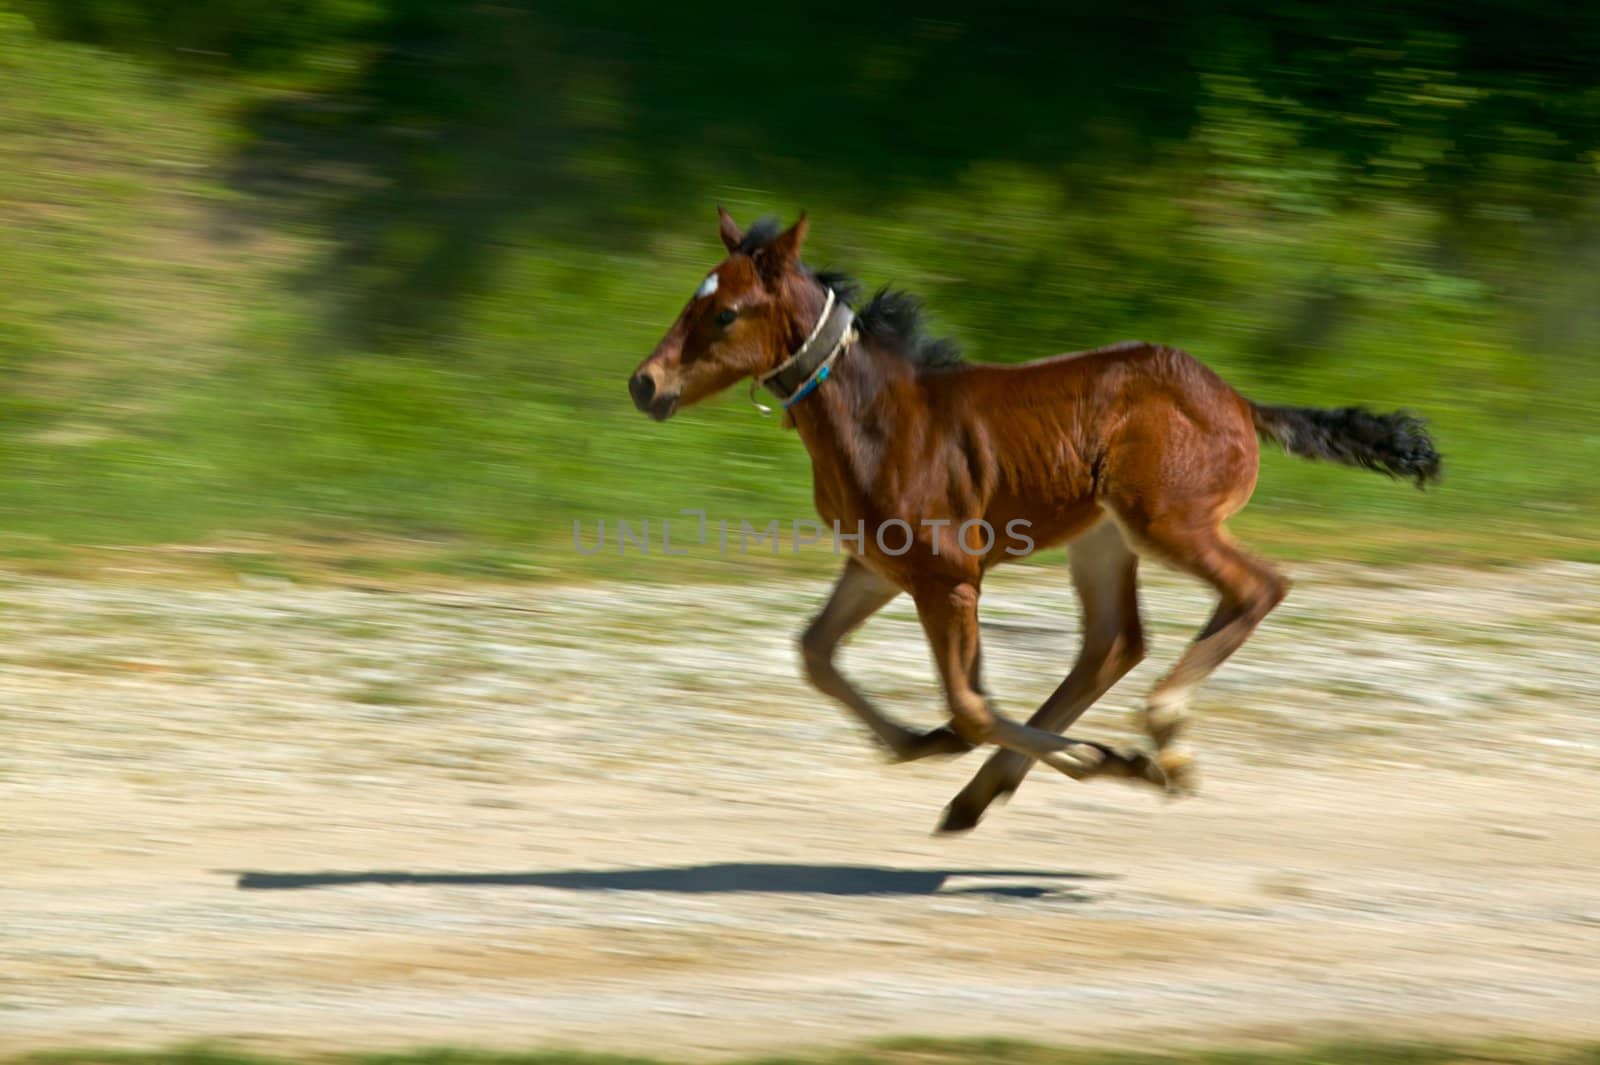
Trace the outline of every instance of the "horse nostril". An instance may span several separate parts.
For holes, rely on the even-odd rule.
[[[637,373],[629,380],[629,391],[637,408],[644,411],[655,394],[656,388],[653,378],[643,373]]]

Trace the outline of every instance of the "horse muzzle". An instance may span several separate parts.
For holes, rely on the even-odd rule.
[[[629,380],[629,392],[637,409],[657,421],[664,421],[675,413],[678,403],[678,393],[658,393],[654,378],[643,372],[637,372]]]

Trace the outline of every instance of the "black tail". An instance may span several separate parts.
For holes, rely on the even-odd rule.
[[[1376,414],[1360,407],[1328,409],[1262,406],[1251,403],[1256,432],[1295,455],[1311,459],[1320,459],[1370,469],[1413,482],[1420,488],[1439,479],[1442,461],[1426,430],[1423,420],[1406,412]]]

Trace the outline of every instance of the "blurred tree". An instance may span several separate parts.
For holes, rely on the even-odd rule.
[[[300,69],[302,91],[270,98],[241,118],[251,135],[236,164],[239,184],[323,212],[340,246],[326,270],[350,296],[343,324],[369,339],[441,327],[458,296],[483,281],[500,240],[528,231],[547,239],[629,242],[654,220],[703,195],[709,174],[730,186],[781,188],[798,173],[816,200],[865,210],[890,207],[911,191],[951,186],[976,163],[1012,162],[1070,174],[1075,203],[1117,194],[1128,174],[1178,154],[1207,110],[1233,112],[1208,128],[1215,145],[1282,207],[1327,210],[1377,195],[1417,197],[1445,208],[1453,221],[1571,214],[1594,176],[1583,155],[1600,145],[1600,7],[1551,2],[1206,4],[1072,3],[1047,9],[1004,3],[940,13],[908,5],[761,5],[699,17],[656,3],[446,3],[412,0],[24,0],[23,7],[54,31],[116,47],[167,51],[175,62],[251,71]],[[1343,163],[1309,187],[1297,159],[1325,151]],[[1316,306],[1337,305],[1337,293],[1318,293]]]
[[[121,62],[67,45],[39,64],[60,97],[17,121],[47,127],[68,107],[100,107],[103,132],[128,117],[92,82],[103,67],[135,85],[153,68],[171,102],[144,99],[145,129],[202,112],[181,97],[203,85],[226,118],[202,171],[222,175],[207,226],[292,236],[277,273],[245,301],[232,380],[190,399],[198,437],[224,426],[243,441],[218,475],[253,505],[264,485],[305,509],[531,533],[524,498],[567,508],[666,498],[672,487],[619,461],[641,442],[616,381],[655,337],[715,249],[709,208],[723,198],[739,211],[813,209],[813,254],[914,288],[981,359],[1018,359],[1137,335],[1186,345],[1244,386],[1286,401],[1417,402],[1442,419],[1486,506],[1589,499],[1600,383],[1591,355],[1600,338],[1600,7],[1531,3],[1155,3],[953,6],[811,4],[699,12],[636,0],[456,3],[415,0],[1,0],[43,30],[128,54]],[[649,444],[740,455],[719,465],[730,506],[770,489],[772,464],[800,458],[740,423],[705,419]],[[22,375],[65,325],[113,307],[72,283],[73,316],[37,314],[0,343]],[[131,148],[107,179],[112,191],[169,180]],[[1567,449],[1557,465],[1504,462],[1507,447]],[[1374,487],[1338,496],[1378,514],[1399,505]],[[48,128],[29,141],[45,159],[65,142]],[[1325,504],[1312,470],[1294,507]],[[93,238],[109,248],[131,222],[118,218]],[[593,431],[576,441],[565,429],[576,413]]]

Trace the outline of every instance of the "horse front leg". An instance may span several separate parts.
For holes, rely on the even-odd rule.
[[[990,743],[1044,763],[1077,780],[1104,775],[1141,779],[1164,788],[1165,778],[1156,762],[1141,751],[1073,740],[1005,718],[996,712],[989,699],[974,687],[971,674],[978,641],[978,591],[975,583],[958,582],[924,586],[914,593],[919,614],[934,653],[945,689],[953,731],[968,744]]]
[[[900,589],[852,558],[846,565],[827,604],[802,634],[800,644],[806,674],[811,683],[819,690],[844,704],[898,761],[908,761],[936,755],[963,753],[971,748],[947,726],[920,733],[887,717],[837,670],[834,659],[840,642],[900,593]]]
[[[1127,546],[1114,522],[1106,520],[1071,544],[1070,568],[1081,609],[1082,646],[1068,676],[1030,718],[1026,724],[1061,734],[1143,658],[1144,644],[1137,597],[1138,556]],[[938,831],[959,832],[974,829],[992,802],[1009,795],[1019,787],[1034,763],[1014,751],[1003,749],[995,752],[947,807]]]

